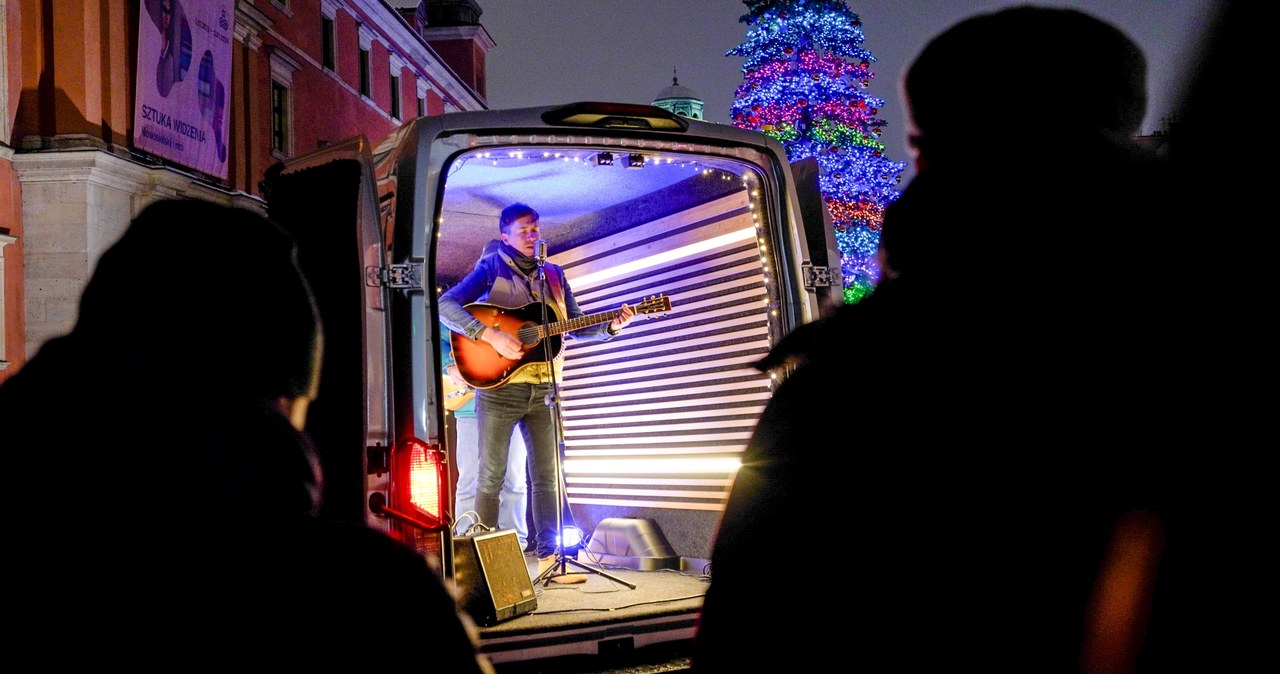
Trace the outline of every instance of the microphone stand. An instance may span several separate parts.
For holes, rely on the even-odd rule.
[[[545,360],[549,366],[551,391],[545,398],[556,438],[556,450],[554,454],[556,489],[556,513],[557,543],[554,563],[532,580],[532,584],[542,582],[545,587],[557,577],[568,575],[567,565],[571,564],[590,573],[596,574],[634,590],[638,586],[568,557],[565,552],[563,515],[567,507],[567,487],[563,473],[563,456],[565,452],[564,430],[559,405],[559,386],[549,337],[543,336],[542,341]],[[546,259],[546,242],[540,239],[535,246],[535,258],[537,262],[541,296],[542,326],[549,325],[548,304],[551,300],[548,292],[545,267]]]

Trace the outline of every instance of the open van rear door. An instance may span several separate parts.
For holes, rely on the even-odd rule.
[[[448,479],[436,479],[434,485],[411,484],[410,475],[425,466],[432,475],[448,475],[440,451],[395,424],[396,378],[425,378],[426,373],[409,373],[410,357],[392,352],[392,334],[398,313],[401,327],[410,333],[408,295],[421,304],[421,278],[411,266],[394,263],[387,244],[388,222],[383,219],[370,144],[363,138],[356,138],[277,164],[267,172],[266,189],[269,215],[298,239],[300,264],[314,290],[326,333],[320,392],[308,415],[307,430],[317,445],[325,473],[324,517],[342,521],[363,521],[409,543],[424,535],[447,568],[451,563],[448,537],[438,534],[444,526],[443,506],[450,500]]]

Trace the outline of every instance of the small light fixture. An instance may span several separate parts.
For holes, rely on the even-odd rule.
[[[563,548],[566,555],[572,556],[576,556],[578,551],[583,547],[585,535],[580,528],[570,525],[562,528],[563,544]]]
[[[613,165],[613,154],[610,152],[601,152],[597,154],[597,164],[602,165]]]
[[[645,164],[645,155],[633,153],[628,155],[628,168],[642,168]]]

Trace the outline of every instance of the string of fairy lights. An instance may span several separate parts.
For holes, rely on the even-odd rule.
[[[597,147],[532,149],[497,148],[472,152],[460,157],[449,166],[447,173],[450,180],[467,165],[482,167],[511,167],[550,162],[567,164],[565,170],[571,172],[580,167],[587,169],[603,166],[612,169],[615,162],[634,168],[665,166],[689,169],[692,175],[711,180],[738,181],[747,198],[747,206],[751,219],[751,229],[702,242],[611,269],[609,273],[617,275],[667,263],[682,256],[691,256],[727,243],[755,237],[766,292],[763,301],[768,316],[766,330],[772,335],[779,321],[777,277],[768,239],[771,235],[763,222],[764,199],[758,175],[744,165],[734,170],[712,165],[704,157],[676,152],[664,152],[659,149],[636,150],[625,148],[603,150]],[[437,221],[439,238],[444,220],[443,214]],[[438,294],[446,289],[442,286],[436,289]]]
[[[841,0],[755,0],[746,3],[751,11],[741,20],[749,26],[745,41],[726,54],[744,57],[743,81],[737,90],[731,116],[735,126],[762,132],[784,144],[791,162],[813,157],[820,166],[819,185],[832,218],[841,259],[845,301],[853,304],[872,291],[880,274],[875,262],[884,210],[900,193],[897,187],[906,164],[885,157],[885,146],[879,139],[886,122],[877,116],[885,101],[865,93],[873,77],[870,66],[876,59],[861,45],[865,39],[860,20]]]
[[[672,165],[697,171],[709,175],[737,177],[735,173],[711,166],[687,155],[668,155],[656,151],[634,150],[601,150],[596,148],[566,149],[550,150],[489,150],[466,155],[451,164],[447,173],[451,177],[472,161],[479,161],[494,166],[509,166],[536,161],[555,161],[580,164],[585,167],[600,165],[611,165],[616,161],[627,163],[630,168],[641,168],[645,166]]]

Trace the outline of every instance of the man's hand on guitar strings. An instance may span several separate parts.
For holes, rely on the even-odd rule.
[[[517,338],[495,327],[488,327],[480,334],[480,339],[490,344],[502,357],[514,360],[520,360],[523,356],[523,346]]]
[[[636,314],[627,303],[623,303],[620,308],[621,314],[609,324],[610,331],[615,334],[619,332],[629,324]]]

